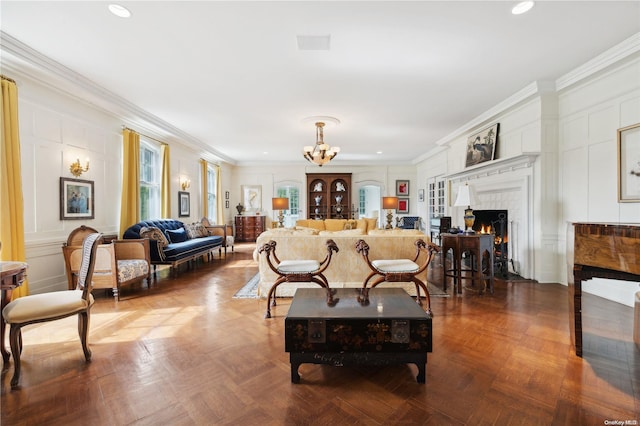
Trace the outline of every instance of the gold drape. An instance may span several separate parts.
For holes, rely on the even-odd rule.
[[[140,139],[139,134],[129,129],[123,129],[123,169],[122,190],[120,224],[120,235],[121,237],[126,229],[140,220]]]
[[[162,162],[161,181],[161,218],[171,218],[170,184],[170,147],[166,144],[162,144],[161,149]]]
[[[218,225],[224,225],[225,223],[224,219],[223,200],[222,194],[221,175],[221,167],[216,165],[216,198],[217,204],[216,202],[217,213],[216,220]]]
[[[24,209],[21,172],[21,164],[18,113],[18,103],[17,88],[14,81],[1,77],[1,97],[0,102],[2,110],[0,114],[1,126],[0,173],[0,241],[2,245],[0,252],[0,260],[25,261],[24,226]],[[26,279],[22,285],[14,290],[12,294],[12,299],[29,294],[28,283]]]
[[[201,187],[201,197],[202,213],[202,217],[208,218],[208,180],[207,176],[208,166],[208,162],[202,158],[200,161]]]

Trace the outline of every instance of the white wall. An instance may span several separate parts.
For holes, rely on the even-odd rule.
[[[559,234],[566,245],[566,227],[572,222],[640,223],[640,203],[618,203],[617,198],[617,129],[640,122],[640,57],[630,60],[560,92],[558,97],[560,174],[559,175],[560,209]],[[598,279],[594,279],[583,283],[583,290],[632,307],[638,286],[632,283]],[[567,260],[563,252],[563,266]],[[562,282],[566,283],[566,273]]]
[[[17,80],[24,208],[26,261],[29,265],[29,278],[30,290],[32,294],[65,289],[67,285],[61,248],[71,230],[83,224],[94,228],[106,234],[118,234],[119,227],[122,161],[122,124],[122,120],[96,107],[34,81],[28,76],[13,72],[11,77]],[[82,164],[87,157],[90,161],[90,169],[78,178],[94,182],[95,202],[95,218],[83,220],[60,220],[60,177],[75,178],[69,171],[69,165],[79,157]],[[178,196],[180,176],[191,178],[191,215],[180,219],[186,223],[200,220],[201,211],[198,152],[174,142],[171,146],[171,199],[172,217],[178,218]],[[228,166],[223,165],[223,182],[230,175]]]

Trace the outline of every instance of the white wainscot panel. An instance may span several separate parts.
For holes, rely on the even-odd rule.
[[[596,143],[604,141],[610,141],[615,138],[615,133],[612,133],[611,129],[615,129],[617,126],[617,112],[613,105],[609,105],[602,110],[591,112],[588,117],[589,131],[589,143]]]
[[[620,105],[620,123],[617,125],[620,127],[626,127],[630,125],[640,123],[640,96],[636,96],[632,98],[621,102]]]
[[[80,148],[86,148],[88,144],[88,133],[86,127],[81,123],[68,118],[64,120],[62,132],[63,132],[63,141],[66,145],[75,147]],[[81,159],[82,163],[83,161],[82,157]]]
[[[588,191],[586,183],[588,180],[587,153],[587,149],[576,149],[562,153],[562,192],[560,196],[564,213],[563,217],[573,221],[584,221],[588,220],[587,211],[587,199]]]
[[[614,222],[618,221],[618,210],[611,207],[617,206],[617,172],[616,151],[611,149],[612,143],[602,143],[589,146],[588,184],[588,191],[589,203],[588,220],[598,222]]]
[[[587,141],[587,124],[586,117],[581,116],[569,121],[567,121],[560,123],[561,149],[565,150],[574,149],[585,145]]]
[[[37,200],[35,207],[35,212],[37,223],[37,231],[46,231],[59,230],[63,227],[60,218],[60,199],[59,178],[60,174],[62,153],[59,146],[45,145],[37,147],[35,157],[35,167],[38,172],[36,175],[35,200]]]
[[[26,261],[29,265],[28,272],[28,278],[30,294],[35,294],[55,291],[66,290],[68,285],[64,265],[64,260],[61,248],[62,242],[48,242],[46,243],[37,243],[27,244],[25,248],[26,252]]]
[[[37,137],[46,140],[61,143],[62,141],[62,119],[59,115],[55,114],[50,111],[42,109],[37,109],[34,111],[33,130],[33,134]]]

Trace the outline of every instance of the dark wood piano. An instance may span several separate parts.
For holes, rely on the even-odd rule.
[[[636,282],[640,282],[640,224],[574,223],[569,228],[567,238],[567,261],[569,265],[568,277],[571,337],[574,343],[577,356],[582,356],[582,324],[581,307],[582,281],[591,279],[595,277]]]

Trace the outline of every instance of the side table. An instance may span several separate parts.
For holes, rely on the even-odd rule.
[[[458,294],[462,294],[462,279],[471,279],[473,284],[480,283],[484,280],[488,280],[488,289],[493,295],[494,289],[494,234],[453,234],[445,233],[441,234],[442,248],[443,288],[446,292],[448,276],[453,278],[454,289]],[[471,270],[471,276],[464,276],[462,272],[462,257],[465,252],[470,253],[472,261]],[[445,259],[449,250],[453,251],[452,264],[452,269],[446,269],[446,264]],[[482,262],[484,255],[488,257],[487,266],[483,271]],[[484,289],[482,286],[480,292],[482,293]]]
[[[26,276],[27,263],[11,261],[2,261],[0,264],[0,270],[1,288],[0,313],[11,300],[12,290],[22,285]],[[10,354],[5,347],[5,331],[6,325],[4,318],[0,318],[0,350],[4,363],[9,362]]]

